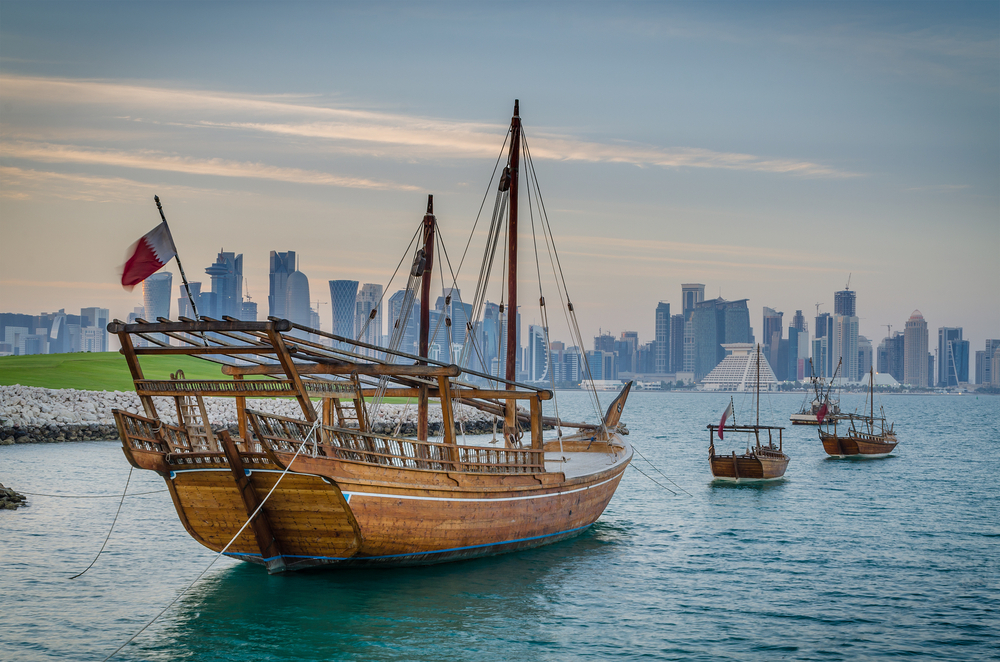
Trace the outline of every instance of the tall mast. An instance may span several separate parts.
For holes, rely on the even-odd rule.
[[[759,416],[760,382],[760,346],[758,343],[757,347],[756,368],[757,377],[756,390],[756,425],[759,426]]]
[[[428,355],[430,310],[430,294],[433,260],[433,253],[435,237],[435,217],[433,213],[433,195],[428,194],[427,210],[423,219],[424,261],[423,272],[421,276],[421,289],[419,331],[419,356],[426,359]],[[420,395],[418,399],[418,427],[417,432],[418,440],[426,441],[428,433],[428,399],[427,386],[420,388]],[[420,363],[426,366],[426,361]]]
[[[511,125],[511,142],[509,152],[509,174],[510,178],[509,201],[508,254],[508,304],[507,327],[506,368],[505,378],[509,381],[516,380],[516,359],[518,343],[517,328],[517,247],[518,231],[517,227],[518,205],[518,180],[521,125],[519,114],[519,101],[515,100],[514,109]]]

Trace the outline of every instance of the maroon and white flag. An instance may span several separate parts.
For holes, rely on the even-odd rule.
[[[824,401],[823,405],[821,407],[817,412],[816,416],[818,421],[818,423],[822,424],[828,411],[828,401]]]
[[[158,226],[149,232],[129,248],[123,269],[121,282],[123,287],[130,291],[138,284],[160,269],[177,254],[168,228],[165,222],[161,222]]]
[[[722,440],[723,438],[723,428],[728,418],[733,415],[733,407],[731,401],[723,413],[717,430],[719,439]]]

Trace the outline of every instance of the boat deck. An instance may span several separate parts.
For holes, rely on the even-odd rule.
[[[627,461],[631,454],[631,449],[627,447],[614,456],[605,453],[585,452],[545,452],[545,469],[549,472],[564,472],[566,479],[571,479],[600,472]]]

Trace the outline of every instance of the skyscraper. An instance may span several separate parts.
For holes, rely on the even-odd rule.
[[[940,327],[938,331],[937,377],[936,385],[941,387],[957,386],[960,382],[968,382],[968,350],[962,340],[963,331],[962,327]],[[963,371],[965,379],[962,379]]]
[[[332,322],[333,334],[347,338],[355,339],[355,315],[359,281],[350,280],[330,280],[329,284],[331,296]]]
[[[1000,373],[993,371],[993,357],[1000,352],[1000,339],[986,339],[985,344],[984,362],[982,373],[982,384],[997,384],[1000,380]]]
[[[154,323],[159,318],[170,318],[172,278],[171,272],[165,272],[161,271],[153,274],[142,282],[143,296],[144,319]]]
[[[201,315],[219,319],[228,316],[239,319],[242,313],[243,255],[237,255],[232,252],[220,251],[214,264],[204,270],[211,278],[212,295],[209,305],[205,306],[208,310],[198,310]]]
[[[278,252],[271,250],[270,255],[269,291],[268,300],[268,316],[283,318],[287,317],[286,305],[287,283],[288,276],[296,270],[296,259],[294,251]]]
[[[905,324],[904,337],[904,367],[903,382],[914,387],[926,387],[928,375],[928,333],[927,324],[919,310],[915,310]]]
[[[285,295],[285,310],[284,317],[294,323],[310,327],[312,321],[311,308],[311,301],[308,278],[304,273],[296,270],[287,275]]]
[[[833,325],[833,333],[828,345],[830,356],[831,376],[836,373],[838,364],[841,366],[838,376],[848,381],[858,381],[859,377],[858,370],[858,345],[859,319],[854,316],[836,315],[832,317]]]
[[[834,293],[834,315],[839,315],[851,317],[856,315],[856,295],[854,291],[846,289]]]
[[[192,298],[197,309],[198,315],[202,315],[202,306],[200,301],[201,295],[201,282],[189,282],[188,287],[190,290],[190,298],[189,300],[188,293],[183,284],[178,286],[179,296],[177,300],[178,308],[178,317],[185,317],[191,319],[195,319],[195,312],[192,310],[191,303]]]
[[[735,301],[727,301],[721,298],[701,302],[696,304],[689,323],[693,331],[694,341],[694,365],[695,381],[700,380],[725,358],[726,351],[721,345],[731,343],[745,343],[753,341],[750,326],[747,299]]]
[[[659,302],[656,308],[655,317],[655,372],[659,374],[671,372],[671,343],[670,304],[666,302]]]
[[[414,354],[418,354],[419,317],[420,303],[416,298],[415,293],[411,293],[409,304],[409,315],[405,321],[401,318],[404,314],[404,304],[406,300],[406,290],[399,290],[388,299],[388,333],[390,340],[398,333],[400,337],[398,349],[404,352]],[[473,366],[477,369],[481,366]]]
[[[543,327],[535,325],[529,325],[528,332],[528,353],[526,369],[528,381],[544,381],[549,379],[548,371],[549,365],[549,353],[546,341],[546,333]]]
[[[685,332],[685,320],[683,314],[680,313],[670,316],[670,364],[667,372],[674,373],[683,372]]]
[[[796,310],[795,314],[792,319],[791,328],[794,328],[801,332],[807,332],[808,330],[807,324],[801,310]]]
[[[691,324],[692,315],[696,305],[704,300],[705,284],[682,284],[682,314],[684,315],[685,325],[683,339],[683,355],[681,367],[684,372],[696,372],[695,343],[695,337],[694,330]]]
[[[836,360],[832,360],[833,350],[833,340],[834,318],[828,313],[817,314],[815,321],[813,361],[814,372],[817,377],[831,378],[836,366]],[[822,357],[814,350],[819,346],[823,347],[821,353]]]
[[[783,334],[783,312],[777,311],[768,307],[763,307],[762,346],[762,350],[772,369],[776,368],[779,364],[778,356],[780,344]],[[780,368],[777,372],[783,372]]]
[[[373,345],[381,345],[382,327],[382,313],[379,307],[383,287],[379,284],[365,283],[361,287],[357,295],[355,310],[355,320],[354,338]],[[372,311],[376,311],[373,318]]]

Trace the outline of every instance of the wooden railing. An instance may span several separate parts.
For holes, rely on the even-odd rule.
[[[260,397],[288,397],[299,395],[292,380],[135,380],[136,394],[154,396],[177,396],[186,395]]]
[[[495,448],[446,444],[397,438],[332,426],[317,426],[317,434],[310,438],[302,453],[311,454],[315,448],[316,455],[355,462],[400,468],[501,474],[536,473],[544,471],[543,450]],[[304,421],[247,410],[247,414],[256,435],[274,451],[295,453],[308,436],[313,424]]]
[[[123,441],[131,448],[135,450],[169,453],[174,452],[181,452],[191,449],[186,435],[182,428],[159,421],[125,411],[115,409],[113,413],[118,429]]]

